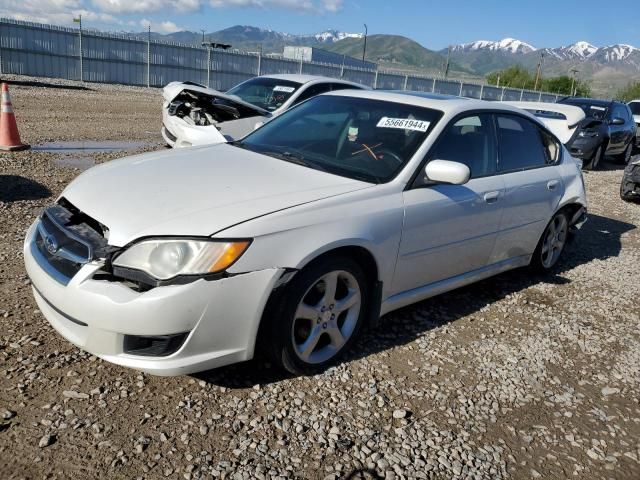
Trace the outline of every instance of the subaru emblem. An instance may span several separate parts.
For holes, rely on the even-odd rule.
[[[46,250],[52,255],[53,255],[58,251],[59,247],[58,243],[53,235],[48,235],[44,238],[44,242]]]

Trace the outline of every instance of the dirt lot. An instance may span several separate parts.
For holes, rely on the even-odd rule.
[[[303,478],[640,479],[640,231],[640,205],[622,203],[618,195],[621,169],[611,164],[606,171],[585,174],[592,216],[552,276],[540,277],[520,269],[385,316],[378,330],[365,334],[348,361],[316,377],[290,378],[262,362],[251,362],[191,377],[157,378],[111,365],[73,348],[50,328],[36,307],[23,266],[21,247],[26,227],[80,171],[60,165],[60,154],[34,151],[0,155],[0,478],[239,478]],[[146,142],[144,149],[161,148],[159,90],[73,84],[37,79],[35,85],[12,85],[11,91],[23,138],[34,145],[51,140],[131,140]],[[124,155],[110,152],[90,155],[98,163]]]

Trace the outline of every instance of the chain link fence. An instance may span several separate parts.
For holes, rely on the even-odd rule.
[[[15,74],[95,82],[157,87],[161,87],[172,81],[191,81],[223,91],[251,77],[268,74],[298,73],[341,78],[379,89],[424,91],[489,100],[513,100],[554,102],[560,97],[556,94],[498,87],[446,79],[413,75],[379,69],[375,70],[299,61],[252,53],[231,52],[190,45],[147,39],[134,35],[109,33],[25,22],[11,19],[0,19],[0,74]]]

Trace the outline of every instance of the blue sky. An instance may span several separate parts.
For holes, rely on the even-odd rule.
[[[331,28],[349,32],[363,32],[363,22],[368,24],[369,34],[388,33],[407,36],[432,49],[439,49],[451,44],[480,40],[497,40],[507,37],[513,37],[539,47],[567,45],[581,40],[600,46],[623,42],[640,48],[640,5],[638,0],[618,0],[614,2],[593,1],[539,0],[532,2],[485,0],[432,1],[428,0],[172,0],[0,0],[0,15],[27,20],[70,25],[73,15],[81,13],[87,27],[120,31],[142,31],[149,22],[153,30],[165,33],[179,30],[214,31],[238,24],[255,26],[291,33],[315,33]]]

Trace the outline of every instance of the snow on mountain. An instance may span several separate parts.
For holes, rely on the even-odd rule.
[[[360,33],[351,33],[341,32],[334,30],[328,30],[313,36],[321,43],[332,43],[347,38],[362,38],[364,34]]]
[[[584,41],[579,41],[567,47],[561,47],[565,52],[576,57],[587,58],[597,51],[598,48]]]
[[[481,40],[452,47],[452,51],[457,52],[463,52],[487,50],[490,51],[500,51],[512,53],[528,53],[537,49],[529,44],[513,38],[506,38],[499,41],[495,41]]]
[[[608,62],[624,61],[635,52],[639,52],[639,49],[630,45],[624,44],[616,44],[598,49],[598,55],[603,61]]]

